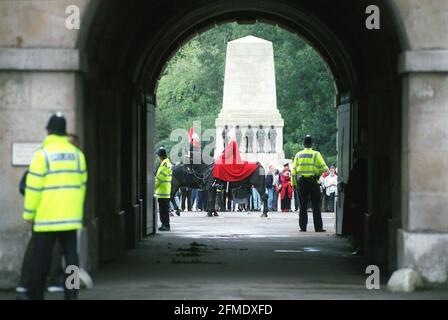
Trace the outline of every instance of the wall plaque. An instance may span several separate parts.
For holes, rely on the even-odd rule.
[[[32,143],[22,142],[16,142],[12,143],[12,165],[15,166],[29,166],[37,149],[41,146],[41,143]]]

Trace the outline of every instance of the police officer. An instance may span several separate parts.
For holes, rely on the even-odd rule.
[[[329,170],[320,152],[312,150],[313,141],[311,135],[306,135],[304,139],[304,149],[296,154],[293,162],[292,177],[292,186],[298,188],[300,204],[299,223],[301,232],[306,232],[308,220],[307,209],[308,199],[311,198],[314,226],[316,232],[323,232],[327,231],[323,227],[320,205],[320,187],[318,183],[320,175]]]
[[[83,211],[87,178],[86,161],[83,153],[76,147],[70,143],[66,133],[66,120],[62,114],[58,113],[50,117],[46,128],[48,134],[39,150],[37,150],[30,165],[26,181],[25,203],[23,216],[24,220],[33,225],[33,234],[35,249],[32,255],[33,263],[27,296],[31,299],[43,299],[45,285],[51,262],[51,255],[54,244],[58,240],[62,247],[66,265],[78,267],[77,242],[77,230],[82,229]],[[76,286],[64,287],[65,299],[76,299],[78,292]]]
[[[156,174],[155,185],[155,195],[158,199],[159,211],[160,218],[162,225],[159,229],[159,231],[170,231],[170,227],[169,206],[171,189],[172,173],[172,164],[167,156],[167,152],[165,148],[161,147],[157,152],[161,163],[158,169]]]

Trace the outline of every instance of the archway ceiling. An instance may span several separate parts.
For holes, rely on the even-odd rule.
[[[398,41],[394,41],[393,23],[388,24],[383,30],[374,34],[363,29],[365,17],[365,6],[376,3],[384,14],[381,19],[387,19],[389,12],[381,1],[339,0],[330,1],[322,0],[305,1],[283,0],[245,0],[233,1],[227,0],[155,1],[133,0],[135,1],[103,0],[97,11],[89,34],[86,49],[92,66],[97,69],[95,74],[107,75],[108,79],[120,78],[124,75],[143,90],[148,91],[155,90],[157,82],[165,64],[181,45],[197,34],[211,28],[216,24],[234,21],[241,23],[251,23],[258,21],[276,24],[298,34],[312,45],[319,53],[332,71],[338,91],[340,94],[355,90],[364,74],[387,72],[396,64],[396,55],[399,51]],[[370,57],[381,57],[368,63]],[[116,87],[120,87],[119,80]]]

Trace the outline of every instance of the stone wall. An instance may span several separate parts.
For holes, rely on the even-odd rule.
[[[26,167],[13,167],[11,156],[13,142],[33,142],[40,143],[46,135],[45,126],[50,115],[57,111],[63,112],[67,118],[69,132],[80,134],[82,125],[79,118],[82,113],[82,101],[80,71],[85,70],[83,57],[76,48],[79,35],[78,30],[69,30],[65,27],[66,15],[65,10],[68,5],[75,4],[79,6],[82,15],[89,4],[89,0],[49,1],[0,1],[1,18],[0,23],[0,170],[2,178],[0,189],[0,288],[16,286],[25,247],[29,237],[30,227],[22,221],[23,198],[18,192],[18,184]]]

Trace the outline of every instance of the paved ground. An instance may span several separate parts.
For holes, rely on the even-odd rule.
[[[334,234],[334,215],[324,213],[324,224],[329,233],[323,234],[314,233],[310,213],[309,232],[305,233],[298,232],[297,213],[271,213],[269,219],[259,218],[260,213],[224,213],[219,217],[206,218],[202,212],[191,212],[172,218],[172,232],[160,233],[143,241],[137,249],[127,252],[120,259],[102,266],[100,271],[92,276],[96,287],[81,292],[80,298],[85,299],[431,299],[448,298],[448,290],[438,290],[422,291],[410,294],[393,294],[386,291],[384,283],[387,279],[382,279],[382,289],[372,291],[365,288],[365,263],[362,258],[350,256],[350,247],[346,240]],[[0,293],[0,298],[12,298],[14,293]],[[48,298],[58,299],[61,295],[51,294]]]

